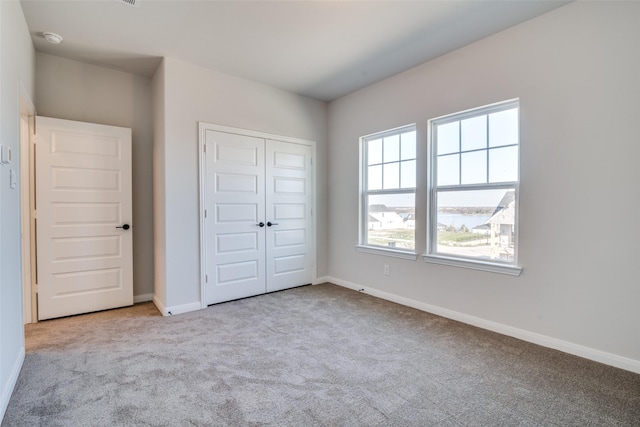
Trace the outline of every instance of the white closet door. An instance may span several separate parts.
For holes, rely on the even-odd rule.
[[[265,200],[264,140],[260,138],[207,130],[205,134],[205,157],[206,263],[207,267],[206,294],[206,304],[212,304],[264,293],[265,289],[265,228],[264,224]]]
[[[312,225],[312,202],[313,198],[312,165],[312,147],[304,145],[271,140],[267,140],[266,159],[266,221],[267,225],[266,236],[266,250],[267,254],[266,269],[266,286],[267,292],[275,291],[312,283],[312,256],[313,252]]]

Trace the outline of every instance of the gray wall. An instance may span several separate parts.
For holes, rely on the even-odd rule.
[[[15,381],[22,365],[24,354],[24,334],[22,308],[21,234],[20,179],[15,189],[11,189],[9,183],[10,169],[20,177],[19,91],[23,91],[32,101],[34,97],[34,83],[35,53],[21,7],[19,2],[0,1],[0,144],[13,150],[13,163],[0,166],[0,420],[4,414]]]
[[[366,286],[372,290],[486,325],[533,340],[554,344],[567,350],[640,371],[640,224],[636,215],[640,210],[640,167],[640,99],[640,2],[575,2],[330,103],[329,108],[329,170],[341,172],[329,175],[329,275],[346,286]],[[426,145],[427,119],[517,97],[521,100],[521,131],[520,263],[524,269],[520,278],[498,274],[397,259],[356,252],[358,236],[358,137],[410,123],[417,123],[421,169],[418,179],[418,216],[424,220],[426,213]],[[425,250],[424,226],[418,228],[418,246]],[[383,276],[383,263],[390,264],[391,276]]]
[[[133,265],[134,295],[137,300],[143,299],[150,300],[153,292],[153,169],[152,155],[153,145],[152,100],[151,79],[103,67],[88,64],[42,53],[36,53],[36,85],[37,99],[36,106],[38,115],[57,118],[132,128],[133,229]]]
[[[318,180],[317,204],[320,209],[317,213],[318,235],[317,247],[319,276],[326,274],[326,207],[327,107],[325,103],[257,83],[234,77],[173,59],[165,58],[154,79],[155,100],[164,99],[162,125],[163,137],[155,135],[156,166],[164,169],[156,171],[156,186],[163,187],[163,202],[156,204],[156,215],[164,215],[164,227],[156,227],[156,241],[163,241],[164,245],[157,245],[155,250],[164,252],[156,256],[156,262],[166,263],[156,267],[167,274],[156,281],[156,295],[165,294],[165,300],[159,302],[167,308],[183,306],[191,308],[200,301],[199,225],[198,142],[198,121],[317,141],[317,155],[316,164]]]

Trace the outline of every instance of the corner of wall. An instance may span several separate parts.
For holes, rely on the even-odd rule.
[[[153,201],[154,223],[154,294],[153,301],[164,315],[163,308],[167,303],[166,274],[166,206],[165,189],[166,185],[165,168],[165,89],[166,85],[165,70],[166,57],[162,59],[152,79],[153,131]]]

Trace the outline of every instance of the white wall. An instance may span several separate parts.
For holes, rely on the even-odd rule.
[[[153,142],[152,101],[151,79],[99,66],[87,64],[47,54],[36,53],[36,81],[37,99],[36,106],[38,115],[57,118],[132,128],[133,227],[134,296],[148,298],[153,292],[153,164],[152,160]]]
[[[637,164],[640,157],[640,2],[575,2],[330,103],[329,108],[329,168],[341,174],[329,174],[329,276],[348,286],[367,286],[370,291],[470,320],[558,347],[640,372],[640,224],[637,214],[640,210],[640,169]],[[418,247],[425,248],[426,141],[427,119],[517,97],[521,100],[521,131],[520,263],[525,271],[518,277],[396,259],[355,252],[358,235],[358,137],[411,123],[417,124],[423,170],[419,177],[418,215],[424,220],[418,229]],[[390,264],[391,276],[384,277],[382,263]]]
[[[19,84],[32,100],[34,96],[34,81],[35,53],[20,4],[16,1],[0,1],[0,145],[11,147],[14,159],[11,164],[0,166],[0,420],[3,416],[24,358],[24,335],[22,307],[21,230],[20,181],[15,189],[11,189],[9,183],[10,170],[16,171],[16,176],[20,177],[19,122]]]
[[[199,67],[175,59],[165,58],[158,72],[163,74],[164,83],[161,89],[157,84],[161,76],[154,76],[154,89],[158,98],[162,89],[164,101],[164,138],[155,137],[156,151],[163,154],[163,160],[155,163],[164,168],[164,173],[158,172],[156,185],[164,185],[164,228],[157,227],[156,241],[163,241],[165,246],[157,245],[155,250],[164,250],[163,257],[166,283],[162,283],[163,278],[156,281],[156,295],[166,291],[165,301],[159,301],[166,307],[189,306],[200,302],[198,146],[198,121],[317,141],[318,201],[318,275],[326,275],[326,217],[324,208],[326,204],[326,152],[327,108],[325,103],[260,84]],[[159,203],[155,207],[162,209]],[[157,288],[164,286],[164,291]]]

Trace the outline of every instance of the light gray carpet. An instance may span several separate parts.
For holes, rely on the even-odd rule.
[[[127,308],[27,325],[26,360],[1,426],[263,426],[496,426],[500,425],[563,426],[640,426],[640,375],[620,370],[455,322],[325,283],[213,306],[205,310],[163,319],[150,302]]]

